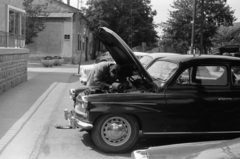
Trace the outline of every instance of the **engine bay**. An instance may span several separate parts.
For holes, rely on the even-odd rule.
[[[148,83],[148,82],[141,78],[137,77],[131,78],[133,77],[129,78],[128,79],[128,80],[124,82],[114,82],[111,89],[107,88],[97,87],[90,87],[83,91],[80,95],[101,94],[106,93],[148,93],[150,92],[154,93],[155,91],[153,85]]]

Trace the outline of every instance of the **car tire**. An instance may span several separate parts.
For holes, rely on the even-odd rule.
[[[92,137],[93,141],[98,148],[104,152],[111,153],[120,153],[129,151],[136,143],[138,139],[139,133],[139,127],[135,118],[131,116],[124,114],[116,115],[110,114],[101,117],[97,119],[92,130]]]

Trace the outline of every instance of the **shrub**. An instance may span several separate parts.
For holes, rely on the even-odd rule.
[[[54,58],[51,56],[48,56],[44,57],[44,60],[52,60]]]
[[[62,57],[58,56],[54,56],[53,59],[62,59]]]

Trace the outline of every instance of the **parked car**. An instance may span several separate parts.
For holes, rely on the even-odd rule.
[[[110,62],[114,62],[114,60],[109,52],[105,52],[101,54],[100,54],[96,59],[94,63],[95,64],[80,66],[80,77],[79,79],[82,84],[86,85],[87,81],[87,78],[90,72],[94,67],[97,63],[106,61]],[[134,52],[134,55],[140,60],[143,56],[148,54],[149,53],[141,52]]]
[[[150,53],[142,52],[133,52],[136,57],[140,60],[143,56],[148,55]]]
[[[101,62],[106,61],[110,61],[114,62],[114,61],[110,53],[108,51],[100,54],[99,54],[95,60],[94,64],[95,62],[95,64]]]
[[[180,55],[168,56],[155,60],[146,70],[125,42],[115,33],[109,29],[104,27],[99,29],[96,35],[102,42],[109,51],[116,63],[125,66],[124,75],[129,81],[122,83],[116,82],[112,84],[112,89],[103,89],[99,87],[94,87],[71,89],[71,95],[75,103],[74,107],[72,111],[65,110],[65,118],[70,121],[72,128],[80,128],[90,133],[93,141],[98,148],[103,151],[112,153],[129,151],[136,143],[140,137],[170,135],[205,135],[216,134],[220,135],[240,133],[240,85],[234,82],[239,79],[233,78],[231,68],[236,67],[240,68],[240,58],[219,56],[215,55]],[[216,66],[219,66],[221,71],[215,72],[211,69]],[[132,74],[132,72],[138,72],[138,75]]]
[[[229,56],[233,56],[237,55],[235,56],[239,57],[240,51],[240,45],[224,45],[226,46],[222,46],[220,47],[215,49],[213,53],[213,54],[218,55],[223,55],[225,52],[225,54],[227,53],[231,55]]]
[[[143,58],[139,59],[140,63],[146,68],[150,65],[150,63],[154,61],[156,59],[162,58],[167,56],[178,55],[177,53],[164,53],[160,52],[162,53],[153,53],[147,54],[141,57]]]
[[[133,151],[131,155],[131,159],[169,159],[167,158],[176,159],[239,159],[240,157],[240,138],[238,138],[231,140],[227,140],[200,142],[187,143],[171,145],[161,146],[152,147],[148,149],[138,150]]]

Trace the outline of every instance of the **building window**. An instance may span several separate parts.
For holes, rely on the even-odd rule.
[[[1,44],[1,45],[5,45],[6,47],[10,47],[21,48],[25,47],[25,24],[26,22],[25,11],[21,9],[8,5],[7,7],[8,11],[7,26],[8,24],[6,38],[5,44]]]
[[[65,41],[66,40],[70,40],[70,36],[71,35],[67,34],[65,35],[64,36]]]
[[[82,48],[84,52],[84,46],[85,44],[83,40],[82,44]]]
[[[81,49],[81,36],[82,35],[78,34],[78,51],[82,50]]]

